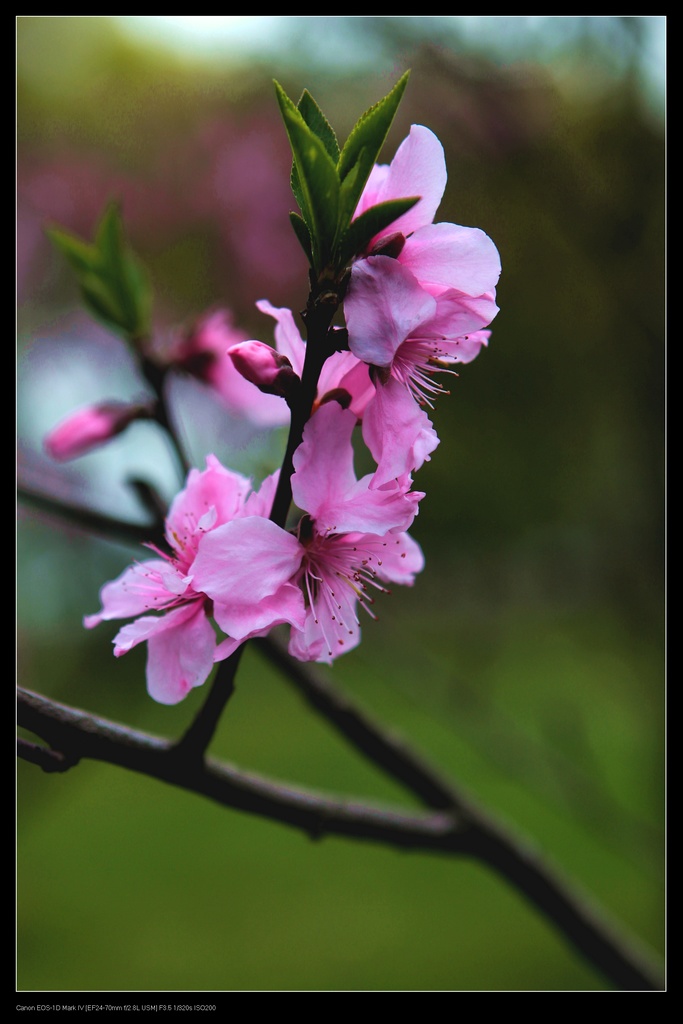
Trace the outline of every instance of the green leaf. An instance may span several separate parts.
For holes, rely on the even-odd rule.
[[[367,150],[363,148],[358,159],[341,184],[340,191],[338,237],[343,236],[350,223],[358,203],[362,188],[358,189],[357,184],[361,174],[366,182],[374,162]]]
[[[308,259],[309,263],[313,264],[313,259],[310,233],[304,220],[301,216],[294,212],[289,212],[290,221],[300,243]]]
[[[75,272],[84,301],[94,316],[131,340],[136,340],[148,333],[151,319],[151,290],[145,269],[127,244],[118,205],[110,202],[98,225],[94,244],[86,243],[60,228],[50,228],[47,233],[57,248],[65,255]]]
[[[313,268],[320,272],[330,259],[337,231],[339,196],[339,180],[336,167],[323,142],[312,131],[297,108],[276,81],[277,97],[292,149],[296,173],[292,177],[301,193],[297,200],[311,236]]]
[[[298,103],[298,109],[307,125],[316,136],[322,141],[325,149],[336,165],[340,155],[339,145],[334,131],[320,108],[310,93],[305,89]]]
[[[350,224],[341,241],[338,254],[339,264],[344,265],[358,253],[363,251],[372,238],[389,226],[418,202],[421,197],[410,197],[386,201],[371,207]]]
[[[372,169],[378,157],[387,135],[406,87],[409,74],[408,70],[388,94],[370,108],[361,116],[352,130],[341,152],[337,167],[342,186],[355,168],[356,175],[352,188],[348,188],[344,194],[344,217],[351,210],[345,223],[340,220],[340,230],[345,229],[348,224]]]
[[[128,316],[115,292],[99,273],[90,273],[81,276],[79,282],[82,295],[87,305],[95,316],[113,327],[122,329],[128,335]]]
[[[301,212],[306,223],[311,230],[313,218],[312,211],[308,208],[307,198],[301,185],[295,159],[293,159],[290,180],[290,185],[295,198]],[[287,95],[277,81],[274,81],[276,94],[284,121],[285,111],[294,114],[298,113],[298,109],[294,103]]]
[[[92,269],[93,264],[97,261],[97,255],[95,247],[57,227],[50,227],[45,231],[52,242],[65,256],[75,271],[80,272],[86,272]]]

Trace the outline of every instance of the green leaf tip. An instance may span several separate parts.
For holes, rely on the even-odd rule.
[[[119,202],[111,201],[107,206],[96,228],[94,243],[89,243],[55,225],[45,229],[48,237],[67,259],[75,273],[84,303],[92,315],[134,343],[149,332],[151,316],[151,291],[146,271],[126,241]]]

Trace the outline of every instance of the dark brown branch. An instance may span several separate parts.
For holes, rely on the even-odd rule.
[[[22,689],[18,698],[19,724],[47,741],[55,752],[70,760],[91,758],[134,770],[215,800],[221,804],[298,828],[314,838],[336,835],[447,855],[468,855],[483,860],[524,893],[545,916],[554,922],[570,943],[618,988],[631,991],[664,990],[657,973],[642,953],[628,948],[583,900],[579,900],[535,855],[470,805],[465,814],[455,810],[422,814],[351,799],[340,799],[265,779],[212,759],[204,761],[177,757],[177,748],[170,741],[142,733],[59,703]]]
[[[454,815],[410,812],[353,799],[336,798],[283,783],[278,783],[212,759],[192,760],[177,757],[177,748],[171,741],[145,733],[47,699],[41,695],[18,688],[18,720],[20,726],[42,737],[58,755],[71,761],[88,758],[124,767],[207,797],[225,806],[261,816],[295,827],[316,838],[337,834],[400,846],[457,852],[460,845],[461,824]],[[21,756],[28,752],[22,747]]]
[[[291,418],[287,443],[269,519],[281,526],[285,526],[292,499],[291,478],[294,470],[293,457],[302,440],[304,428],[309,418],[316,397],[319,378],[323,364],[332,351],[329,346],[329,334],[331,322],[341,299],[333,293],[328,293],[328,301],[323,302],[311,292],[306,309],[302,315],[305,324],[307,336],[305,355],[300,387],[297,391],[295,401],[290,403]]]
[[[235,690],[235,677],[244,648],[244,643],[228,658],[220,662],[208,696],[191,725],[176,746],[176,755],[180,758],[194,759],[203,757],[212,739],[223,711]]]
[[[288,654],[285,645],[273,636],[250,641],[267,658],[283,672],[287,679],[317,712],[322,714],[359,752],[418,797],[424,804],[435,809],[465,809],[466,799],[454,790],[453,786],[440,776],[399,738],[390,734],[385,727],[372,720],[368,714],[355,706],[349,698],[309,665],[297,661]]]
[[[17,497],[39,511],[55,516],[75,526],[103,537],[121,542],[131,542],[137,544],[152,542],[160,546],[165,544],[162,528],[157,524],[146,525],[115,518],[77,505],[70,504],[20,484],[17,489]]]

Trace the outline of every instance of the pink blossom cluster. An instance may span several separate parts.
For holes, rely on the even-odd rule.
[[[433,375],[471,361],[488,342],[500,265],[497,248],[482,230],[433,221],[447,182],[442,145],[426,127],[413,126],[390,165],[374,167],[355,215],[383,201],[419,195],[421,201],[368,243],[352,264],[343,306],[349,343],[326,359],[319,377],[316,400],[293,458],[292,497],[300,518],[290,530],[270,520],[279,472],[267,477],[258,488],[208,455],[205,470],[192,469],[166,518],[167,552],[152,547],[153,557],[133,565],[101,590],[101,611],[84,619],[89,628],[105,620],[130,618],[113,640],[117,656],[144,641],[148,647],[148,692],[161,703],[174,704],[207,679],[214,663],[227,657],[249,638],[262,636],[278,625],[289,626],[289,652],[299,660],[329,663],[360,643],[359,609],[373,614],[374,596],[392,584],[410,585],[425,563],[419,545],[408,535],[424,493],[413,489],[413,476],[440,443],[427,411],[444,388]],[[266,423],[276,407],[286,411],[303,371],[306,348],[291,311],[262,300],[257,307],[274,320],[275,348],[249,339],[230,340],[221,317],[208,320],[183,358],[227,394],[225,382],[234,372],[251,391],[249,415]],[[376,468],[358,480],[354,467],[353,434],[358,427]]]

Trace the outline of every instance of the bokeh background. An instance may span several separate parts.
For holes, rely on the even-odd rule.
[[[482,227],[499,246],[503,268],[490,348],[463,371],[434,414],[441,445],[416,481],[427,494],[413,530],[428,563],[414,588],[387,597],[358,650],[334,664],[331,678],[533,845],[645,947],[661,955],[664,947],[664,141],[665,19],[661,17],[255,17],[194,19],[19,16],[17,20],[18,424],[20,485],[139,522],[146,517],[129,479],[143,477],[169,499],[180,486],[172,454],[151,424],[137,424],[106,448],[67,465],[52,464],[41,448],[45,432],[70,410],[93,399],[136,396],[143,386],[124,345],[80,310],[74,280],[43,232],[53,222],[89,239],[108,199],[120,199],[129,237],[153,276],[156,328],[161,335],[213,306],[228,306],[249,335],[272,341],[271,323],[253,305],[262,297],[297,310],[306,302],[306,266],[289,224],[289,154],[271,83],[276,77],[294,99],[308,87],[343,140],[359,115],[411,68],[411,79],[383,155],[387,162],[412,122],[430,126],[444,144],[450,180],[436,219]],[[315,843],[279,825],[241,815],[113,767],[88,762],[60,778],[18,763],[17,988],[22,991],[601,990],[610,987],[506,884],[478,865],[333,839]],[[98,587],[121,571],[140,550],[91,537],[20,501],[18,537],[18,674],[21,685],[162,735],[181,735],[205,696],[196,690],[176,709],[155,705],[144,692],[144,650],[112,658],[113,623],[86,633],[81,617],[98,609]],[[249,650],[211,752],[239,765],[310,787],[412,805],[412,800],[347,748],[253,650]],[[244,430],[198,382],[173,381],[174,411],[196,465],[212,450],[228,465],[259,478],[279,462],[283,435]]]

